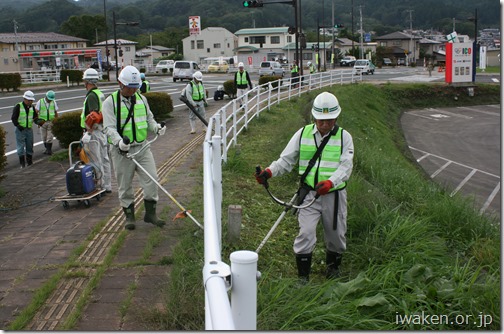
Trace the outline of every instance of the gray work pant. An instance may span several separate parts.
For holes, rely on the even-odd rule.
[[[103,131],[103,127],[100,123],[100,125],[96,125],[92,132],[90,132],[91,138],[92,141],[96,141],[97,144],[93,144],[94,142],[85,145],[85,149],[89,152],[88,156],[90,160],[90,163],[97,167],[101,171],[100,180],[101,189],[112,190],[111,179],[111,167],[109,155],[109,145],[107,139],[107,137]]]
[[[326,250],[342,254],[346,249],[347,212],[347,196],[346,189],[339,190],[337,221],[337,228],[333,229],[333,218],[335,211],[335,192],[319,197],[310,207],[298,210],[299,233],[295,239],[293,249],[296,254],[308,254],[313,252],[316,242],[316,227],[321,218],[323,226]],[[316,191],[310,191],[304,200],[303,205],[309,202],[315,197]]]
[[[144,200],[153,201],[157,202],[159,198],[158,195],[158,187],[155,182],[130,159],[126,158],[124,154],[120,153],[119,149],[114,146],[110,146],[111,154],[116,178],[118,186],[118,194],[121,206],[126,208],[132,203],[134,202],[134,197],[133,180],[135,172],[137,172],[141,188],[142,188]],[[155,180],[158,180],[157,172],[155,162],[152,153],[150,149],[146,149],[134,157],[135,159]],[[129,153],[133,153],[137,152],[141,149],[142,145],[136,145],[130,147]]]

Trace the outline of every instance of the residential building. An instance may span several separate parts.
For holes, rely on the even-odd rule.
[[[233,58],[235,49],[237,45],[237,37],[226,29],[219,27],[209,27],[204,29],[197,35],[192,35],[187,37],[182,40],[183,44],[183,51],[184,59],[197,62],[198,63],[202,63],[205,58],[214,57]]]
[[[0,33],[0,57],[2,60],[0,63],[0,72],[40,70],[63,68],[84,68],[90,65],[97,56],[97,48],[87,48],[87,40],[71,36],[51,32],[49,33]]]
[[[399,64],[404,63],[408,64],[410,62],[419,60],[420,48],[419,42],[421,39],[421,37],[407,33],[398,31],[386,35],[375,37],[375,41],[378,43],[378,47],[385,47],[385,54],[390,58],[394,60]]]
[[[282,62],[290,62],[294,60],[295,50],[295,35],[288,33],[288,27],[272,27],[268,28],[251,28],[238,30],[235,34],[238,39],[238,44],[234,51],[235,51],[238,61],[252,67],[258,67],[262,61],[275,60]],[[311,48],[308,52],[311,53]]]
[[[138,59],[148,57],[145,63],[152,64],[156,64],[158,58],[165,57],[173,54],[177,51],[176,50],[175,48],[169,48],[162,46],[156,45],[152,45],[154,46],[148,46],[144,48],[137,51],[136,54],[136,58]]]

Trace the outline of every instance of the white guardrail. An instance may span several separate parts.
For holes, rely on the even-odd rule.
[[[357,81],[362,81],[362,75],[353,75],[353,69],[347,70],[335,70],[317,73],[298,78],[302,83],[295,88],[292,79],[280,79],[276,88],[269,83],[256,87],[243,96],[244,100],[242,106],[237,105],[237,99],[232,100],[210,118],[203,147],[204,181],[204,256],[203,281],[205,292],[205,330],[256,330],[257,304],[257,281],[260,275],[257,270],[258,254],[247,250],[233,252],[230,257],[231,267],[221,260],[222,246],[222,163],[227,162],[227,153],[231,145],[236,145],[238,135],[248,127],[248,123],[255,117],[259,117],[260,113],[283,100],[298,96],[312,89],[316,89],[337,84],[353,83]],[[227,290],[231,290],[230,299]]]

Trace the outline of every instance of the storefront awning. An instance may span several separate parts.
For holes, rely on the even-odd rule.
[[[69,50],[61,51],[63,50],[47,51],[22,52],[19,52],[19,58],[42,57],[46,57],[69,56],[75,56],[84,55],[85,57],[89,57],[96,56],[98,49],[88,49],[84,50]]]

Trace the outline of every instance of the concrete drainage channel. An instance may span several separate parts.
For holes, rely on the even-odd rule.
[[[69,270],[67,277],[62,278],[54,292],[40,309],[26,329],[29,330],[56,330],[75,309],[82,293],[86,290],[90,282],[96,274],[97,270],[94,266],[102,264],[112,245],[123,228],[125,218],[121,208],[119,208],[101,230],[87,246],[77,260],[78,266]],[[206,133],[201,133],[173,155],[158,170],[158,179],[161,180],[169,174],[188,155],[199,145],[201,145]],[[143,202],[142,191],[139,187],[135,194],[135,207],[137,207]],[[165,195],[160,192],[160,197]]]

